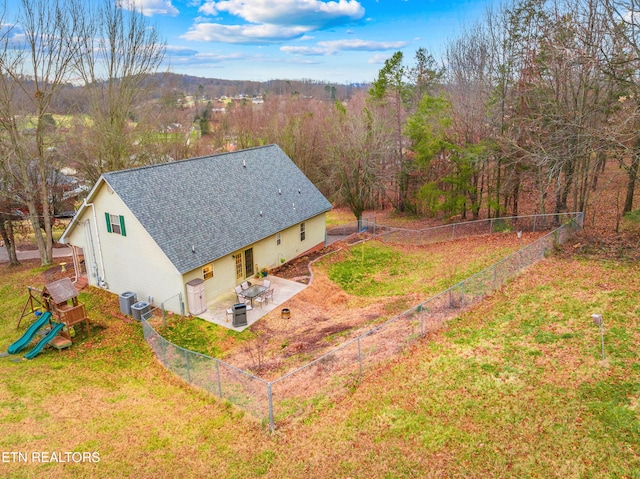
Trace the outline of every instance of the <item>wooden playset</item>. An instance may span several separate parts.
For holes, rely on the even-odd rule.
[[[77,324],[84,322],[88,336],[90,333],[89,317],[87,317],[85,304],[78,301],[78,292],[74,285],[69,278],[65,278],[46,284],[42,290],[31,287],[28,288],[29,294],[18,323],[18,328],[23,317],[40,310],[42,312],[50,312],[55,322],[65,324],[59,336],[49,343],[54,347],[60,349],[71,345],[70,328]]]

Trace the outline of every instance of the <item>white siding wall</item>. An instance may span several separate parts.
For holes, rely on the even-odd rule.
[[[276,245],[276,234],[261,243],[264,247],[259,249],[254,255],[258,263],[260,268],[265,267],[270,268],[279,266],[281,263],[281,259],[288,261],[298,256],[320,244],[324,244],[326,228],[326,215],[322,214],[305,221],[305,241],[300,241],[300,224],[295,225],[281,232],[281,245]]]
[[[91,255],[91,246],[86,243],[85,221],[89,220],[99,274],[107,284],[107,289],[117,295],[127,291],[136,292],[138,300],[146,301],[152,296],[154,306],[159,306],[161,302],[183,291],[182,277],[116,194],[108,191],[104,183],[94,198],[95,218],[91,207],[86,208],[77,226],[68,237],[68,243],[82,247],[85,253],[85,259],[90,285],[99,286],[98,279],[92,274],[94,270]],[[123,215],[125,222],[126,236],[107,232],[105,212],[115,215]],[[96,238],[96,224],[100,239]],[[176,299],[175,303],[177,311],[179,305]],[[100,262],[100,251],[102,258]]]
[[[180,313],[180,304],[175,296],[181,292],[188,313],[186,282],[196,278],[203,278],[202,268],[198,268],[183,275],[179,273],[116,194],[109,191],[104,183],[94,196],[95,218],[92,207],[86,208],[75,229],[68,234],[67,242],[84,250],[87,273],[90,284],[97,287],[100,278],[104,278],[108,290],[118,295],[126,291],[136,292],[139,301],[153,297],[153,305],[158,306],[169,298],[174,298],[164,304],[168,310]],[[281,232],[281,244],[277,245],[276,234],[236,252],[240,253],[249,248],[253,248],[253,259],[258,271],[264,267],[269,269],[281,265],[281,258],[288,261],[317,246],[324,244],[326,219],[324,213],[305,222],[305,241],[300,241],[300,224],[295,225]],[[236,284],[234,255],[228,255],[214,262],[214,277],[205,281],[205,291],[207,302],[231,291]],[[105,212],[115,215],[121,215],[125,217],[126,236],[107,232]],[[90,227],[94,248],[87,242],[86,227]],[[97,264],[98,278],[94,274],[94,264]],[[95,252],[95,262],[92,256],[92,248]],[[96,236],[96,224],[100,240]]]
[[[298,224],[281,232],[281,244],[277,245],[276,235],[271,236],[255,244],[250,245],[235,253],[241,253],[248,248],[253,248],[254,270],[256,264],[258,268],[254,273],[265,267],[269,269],[281,265],[280,257],[288,261],[319,245],[323,245],[325,240],[326,222],[325,214],[321,214],[305,222],[306,237],[304,241],[300,241],[300,225]],[[214,277],[205,281],[205,292],[207,301],[210,301],[221,295],[228,293],[238,284],[235,274],[235,261],[232,254],[214,261]],[[184,275],[184,283],[197,278],[203,279],[202,267]],[[184,292],[186,298],[186,286]]]

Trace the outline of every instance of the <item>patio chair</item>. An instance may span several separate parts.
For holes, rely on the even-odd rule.
[[[237,294],[237,303],[239,304],[243,303],[244,304],[249,304],[251,300],[245,297],[241,294]]]
[[[254,299],[259,302],[262,309],[263,304],[268,304],[269,300],[273,301],[273,289],[269,289]]]
[[[240,286],[242,290],[248,289],[249,287],[249,285],[247,281],[243,281],[245,282],[242,282]]]
[[[270,284],[271,284],[270,280],[266,280],[266,278],[263,282],[263,286],[264,286],[268,289],[270,288]]]
[[[268,301],[272,301],[273,302],[274,289],[272,288],[265,293],[265,297]]]
[[[266,296],[268,291],[267,290],[253,299],[259,303],[261,308],[263,307],[263,304],[267,303],[267,299]]]

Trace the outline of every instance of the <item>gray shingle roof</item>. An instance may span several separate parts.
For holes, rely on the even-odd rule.
[[[329,210],[331,205],[312,183],[277,145],[268,146],[103,174],[105,180],[124,202],[180,272],[184,273],[238,250],[303,221]]]

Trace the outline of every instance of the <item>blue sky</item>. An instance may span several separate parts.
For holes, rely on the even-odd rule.
[[[172,72],[208,77],[239,80],[302,79],[336,82],[367,82],[375,79],[385,60],[400,49],[409,60],[418,48],[423,47],[437,55],[443,48],[446,42],[483,15],[490,0],[333,0],[134,0],[136,5],[158,29],[167,44],[167,59]]]
[[[399,50],[403,52],[408,63],[412,62],[417,49],[423,47],[437,57],[448,41],[458,36],[462,30],[482,17],[493,0],[115,0],[126,7],[132,5],[146,16],[150,25],[156,27],[167,46],[166,65],[172,72],[212,78],[261,81],[276,79],[303,79],[341,83],[373,81],[386,60]],[[13,5],[10,1],[7,5],[10,11]]]
[[[386,60],[399,50],[403,52],[408,63],[412,62],[417,49],[423,47],[437,57],[448,41],[457,37],[461,31],[482,17],[493,0],[112,0],[127,8],[134,7],[145,15],[150,25],[156,27],[167,47],[166,66],[172,72],[204,77],[235,80],[308,79],[324,82],[348,83],[373,82]],[[8,2],[9,11],[17,6]]]

